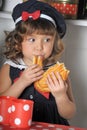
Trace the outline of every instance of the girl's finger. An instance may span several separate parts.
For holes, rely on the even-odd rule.
[[[52,72],[51,74],[52,78],[53,81],[55,85],[58,85],[59,83],[59,81],[56,75]]]
[[[64,84],[64,82],[61,75],[60,76],[59,72],[56,73],[60,86],[63,86]]]
[[[34,73],[32,74],[31,77],[32,78],[38,77],[42,75],[43,75],[44,71],[42,70],[38,71],[40,72]]]
[[[47,78],[47,83],[49,88],[50,88],[51,90],[54,85],[54,83],[50,75],[48,75]]]

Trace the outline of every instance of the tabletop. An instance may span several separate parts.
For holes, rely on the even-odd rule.
[[[28,128],[21,128],[23,129],[19,128],[12,128],[11,126],[7,125],[0,125],[0,130],[87,130],[87,128],[80,128],[72,126],[68,126],[55,124],[46,123],[40,122],[32,122],[32,125]]]

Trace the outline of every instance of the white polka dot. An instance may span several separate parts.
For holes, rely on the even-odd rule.
[[[60,7],[61,10],[64,10],[62,9],[64,8]]]
[[[66,4],[63,4],[63,6],[66,6]]]
[[[30,99],[33,99],[33,95],[30,95]]]
[[[10,96],[7,96],[7,98],[10,98]]]
[[[69,11],[69,15],[70,14],[73,12]]]
[[[67,130],[76,130],[74,128],[70,128]]]
[[[16,118],[14,122],[15,122],[16,125],[20,125],[21,124],[21,120],[18,118]]]
[[[27,104],[25,104],[23,108],[26,112],[27,111],[30,109],[30,106]]]
[[[3,118],[0,114],[0,122],[4,121],[3,120]]]
[[[74,5],[70,4],[71,7]]]
[[[8,113],[11,113],[11,107],[8,108]]]
[[[55,127],[55,126],[51,124],[49,125],[47,126],[49,127]]]
[[[29,126],[31,126],[32,120],[29,120],[28,123]]]
[[[67,10],[69,10],[68,6],[66,9]]]
[[[12,112],[16,111],[15,110],[15,106],[13,104],[11,110],[12,108]]]
[[[72,8],[72,11],[75,11],[75,8]]]
[[[36,127],[40,128],[44,127],[41,125],[36,125]]]

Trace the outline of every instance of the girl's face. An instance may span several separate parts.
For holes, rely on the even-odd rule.
[[[42,35],[34,33],[30,35],[25,37],[23,42],[22,43],[22,48],[23,58],[25,62],[26,63],[30,65],[31,63],[32,65],[33,56],[36,55],[37,56],[41,56],[45,59],[46,59],[51,55],[53,48],[54,44],[54,40],[55,36],[46,35]]]

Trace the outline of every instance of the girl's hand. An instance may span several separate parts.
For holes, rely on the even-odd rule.
[[[55,98],[60,98],[64,95],[66,95],[67,90],[68,86],[66,82],[64,81],[63,80],[60,74],[57,72],[56,77],[55,75],[52,71],[51,76],[49,74],[47,78],[47,83],[49,88],[51,92]]]
[[[39,66],[35,64],[36,65],[33,65],[29,67],[25,70],[23,71],[19,79],[20,81],[21,79],[21,81],[24,85],[25,86],[27,87],[28,86],[34,82],[40,79],[40,77],[41,79],[44,72],[42,69],[43,68]]]

